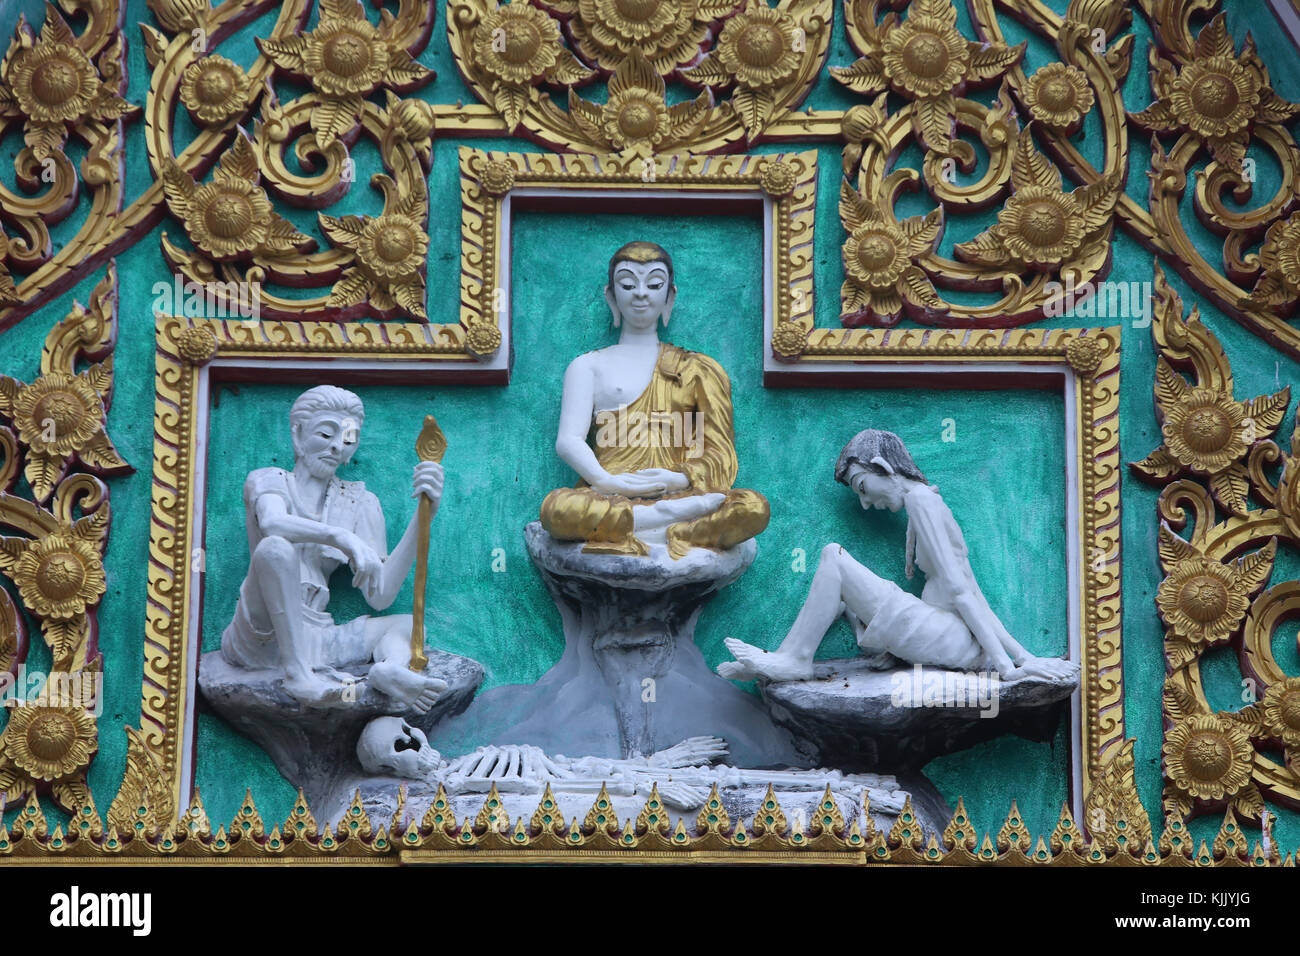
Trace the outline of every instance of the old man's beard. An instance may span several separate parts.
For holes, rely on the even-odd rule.
[[[333,477],[338,467],[337,463],[314,456],[308,456],[304,462],[308,471],[314,478],[321,479],[327,479]]]

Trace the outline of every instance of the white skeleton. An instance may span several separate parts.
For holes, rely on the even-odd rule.
[[[773,785],[787,790],[822,791],[829,784],[834,792],[849,794],[860,804],[865,790],[874,812],[901,813],[906,794],[891,775],[846,774],[833,770],[746,770],[715,763],[728,755],[727,741],[713,736],[693,737],[647,757],[623,759],[550,755],[531,745],[486,746],[449,761],[443,759],[421,730],[395,717],[379,717],[367,724],[357,744],[357,756],[366,773],[441,783],[449,795],[488,792],[494,785],[499,793],[540,794],[549,783],[554,793],[597,794],[603,785],[611,796],[647,795],[655,785],[666,804],[682,811],[702,807],[713,784],[720,789]]]

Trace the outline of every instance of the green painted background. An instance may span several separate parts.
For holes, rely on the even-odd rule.
[[[488,686],[536,678],[558,657],[562,643],[557,615],[524,553],[521,531],[548,489],[573,480],[552,452],[561,374],[572,355],[614,341],[600,293],[607,255],[626,239],[648,237],[664,243],[676,257],[679,304],[667,339],[714,355],[733,377],[741,484],[764,492],[774,512],[753,568],[707,608],[696,634],[710,664],[722,658],[721,640],[729,635],[773,646],[790,624],[822,545],[835,539],[883,575],[902,581],[902,516],[863,513],[830,473],[840,445],[859,427],[898,430],[966,530],[976,571],[994,607],[1021,641],[1040,654],[1065,650],[1062,413],[1061,398],[1043,391],[778,390],[761,387],[761,227],[757,219],[710,217],[668,219],[528,213],[514,219],[515,373],[510,387],[360,388],[369,415],[349,477],[364,479],[388,509],[392,542],[412,511],[408,487],[416,422],[425,411],[435,411],[450,439],[447,495],[434,527],[433,569],[440,586],[428,622],[440,645],[484,662]],[[100,751],[89,776],[96,799],[105,809],[124,769],[124,725],[138,725],[152,444],[152,283],[168,278],[154,230],[118,256],[121,296],[116,396],[109,431],[137,473],[111,481],[114,522],[107,558],[109,586],[99,616],[107,682]],[[290,460],[286,412],[298,388],[268,385],[222,390],[212,414],[213,443],[204,647],[216,647],[247,560],[238,488],[248,468]],[[1137,738],[1139,790],[1149,811],[1159,808],[1161,632],[1153,601],[1160,575],[1155,556],[1155,491],[1124,475],[1125,696],[1128,734]],[[997,828],[1014,796],[1035,834],[1051,828],[1066,792],[1067,739],[1063,728],[1051,745],[1006,738],[932,763],[926,771],[951,801],[960,793],[979,827]],[[211,814],[229,820],[249,783],[266,817],[283,818],[294,795],[263,753],[210,715],[200,713],[197,730],[198,779]],[[434,322],[456,321],[459,247],[458,181],[454,141],[440,141],[430,181],[429,315]],[[1128,318],[1066,318],[1056,326],[1123,325],[1121,457],[1139,460],[1161,441],[1150,401],[1154,359],[1148,329],[1130,327]],[[840,151],[822,146],[815,253],[817,325],[837,325],[841,231],[835,210]],[[1296,365],[1202,302],[1202,314],[1232,358],[1240,399],[1296,381]],[[47,330],[102,277],[102,269],[0,337],[0,370],[29,382]],[[1229,23],[1238,41],[1253,28],[1281,93],[1300,97],[1291,63],[1262,4],[1230,5]],[[441,17],[422,61],[440,74],[419,96],[434,102],[474,101],[455,73]],[[1231,653],[1215,653],[1205,665],[1215,706],[1238,706],[1240,671]],[[1114,279],[1149,281],[1153,257],[1122,232],[1114,243]],[[140,123],[128,129],[127,196],[137,196],[150,182]],[[1146,106],[1146,31],[1138,19],[1134,66],[1124,91],[1131,111]],[[273,14],[249,26],[220,51],[247,66],[256,55],[250,39],[269,30]],[[143,104],[148,78],[136,30],[130,27],[130,101]],[[813,108],[843,108],[859,100],[824,77],[806,103]],[[951,219],[943,252],[990,224],[987,216]],[[379,194],[360,185],[332,211],[378,213]],[[1284,668],[1300,674],[1294,625],[1278,634],[1274,649]],[[1143,199],[1147,149],[1136,136],[1127,190]],[[1300,844],[1300,815],[1282,812],[1277,834],[1284,847]],[[1263,198],[1279,179],[1275,162],[1256,152]],[[1090,115],[1081,148],[1094,163],[1100,159],[1100,132]],[[1300,559],[1284,548],[1273,581],[1300,576]],[[853,649],[847,630],[838,626],[822,653],[842,656]],[[851,61],[838,11],[830,63]],[[322,240],[313,214],[281,208],[299,227]],[[56,246],[70,236],[86,210],[83,206],[52,232]],[[363,174],[378,168],[376,150],[364,145],[353,152]],[[22,137],[0,139],[0,168],[9,168]],[[1027,53],[1031,68],[1054,57],[1035,40]],[[129,0],[127,23],[150,19],[142,0]],[[519,140],[473,142],[483,148],[532,149]],[[345,595],[331,607],[339,618],[361,609]],[[492,548],[505,549],[506,572],[492,572]],[[795,548],[808,554],[809,571],[793,571]],[[924,194],[909,198],[904,212],[925,212]],[[954,419],[957,442],[941,441],[946,418]],[[49,655],[34,646],[28,666],[43,667]],[[1189,304],[1199,299],[1174,276],[1170,279]],[[1002,21],[1013,43],[1024,36],[1017,23]],[[1293,427],[1293,411],[1278,432],[1284,443]],[[183,232],[170,218],[164,225],[174,242]],[[1218,823],[1206,818],[1193,829],[1210,834]],[[393,610],[409,604],[409,585]],[[971,36],[962,3],[961,28]]]

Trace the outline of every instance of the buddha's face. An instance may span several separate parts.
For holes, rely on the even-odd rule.
[[[607,301],[617,317],[634,329],[641,330],[653,328],[661,315],[665,317],[665,324],[674,299],[674,291],[666,264],[662,262],[643,263],[622,261],[615,266],[612,283],[606,290]]]
[[[857,495],[864,510],[875,508],[897,512],[903,506],[903,495],[900,481],[896,475],[884,475],[872,469],[865,468],[855,462],[848,468],[848,484]]]
[[[359,423],[344,411],[330,411],[318,412],[305,422],[294,428],[294,446],[296,459],[304,464],[313,477],[324,478],[332,476],[341,466],[348,463],[353,456],[359,443]]]

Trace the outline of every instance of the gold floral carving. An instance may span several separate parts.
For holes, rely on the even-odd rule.
[[[16,429],[17,444],[26,448],[25,475],[37,502],[45,502],[70,469],[78,464],[99,475],[118,473],[128,469],[106,434],[106,415],[113,384],[112,348],[115,336],[116,278],[113,270],[93,293],[89,310],[75,303],[72,312],[49,333],[43,352],[39,376],[30,385],[0,374],[0,415],[8,416]],[[75,369],[80,346],[80,354],[102,359],[79,373]]]
[[[290,75],[309,82],[320,98],[311,114],[311,125],[318,147],[327,150],[336,138],[347,138],[361,120],[364,97],[380,87],[406,93],[433,80],[433,73],[416,63],[402,44],[405,37],[401,24],[390,16],[377,28],[367,20],[359,0],[321,0],[319,22],[311,32],[258,40],[261,51]]]
[[[1011,173],[1013,192],[998,214],[996,224],[970,241],[953,247],[960,258],[977,265],[995,267],[1011,266],[1023,270],[1048,271],[1093,268],[1109,257],[1110,222],[1121,181],[1117,173],[1067,193],[1063,191],[1061,173],[1036,150],[1030,130],[1024,130],[1018,138]]]
[[[22,605],[39,623],[41,635],[50,651],[49,673],[37,694],[8,709],[8,719],[0,735],[0,801],[14,803],[46,792],[68,813],[93,808],[85,773],[99,745],[94,709],[101,666],[93,617],[107,587],[103,558],[110,522],[107,487],[95,475],[119,474],[130,469],[113,448],[104,429],[112,385],[112,353],[116,336],[116,273],[112,268],[93,292],[89,309],[75,303],[69,315],[50,330],[42,351],[39,377],[29,386],[0,375],[0,415],[8,418],[14,429],[0,421],[0,525],[19,533],[0,536],[0,571],[12,580]],[[0,672],[12,672],[24,659],[28,643],[20,614],[7,592],[0,592]],[[30,498],[18,494],[19,465],[25,459]],[[84,363],[93,363],[82,373],[75,370]]]
[[[339,218],[321,215],[320,220],[323,231],[334,244],[351,252],[357,264],[346,270],[330,294],[329,305],[344,308],[367,302],[377,312],[390,313],[399,308],[419,318],[426,318],[424,270],[428,244],[426,221],[428,213],[427,200],[422,192],[401,196],[393,180],[379,175],[375,181],[384,193],[386,211],[379,217],[346,216]]]
[[[741,6],[739,0],[562,0],[544,5],[561,16],[564,26],[540,7],[521,0],[498,6],[493,0],[454,0],[448,5],[449,39],[459,71],[474,93],[500,117],[505,129],[559,149],[595,152],[635,150],[642,154],[686,150],[698,153],[728,150],[755,140],[797,107],[816,79],[830,39],[831,0],[781,0],[774,8],[759,0]],[[704,89],[695,99],[670,106],[664,100],[665,80],[678,78]],[[576,88],[603,77],[611,79],[608,100],[602,104],[583,97]],[[566,89],[567,111],[559,108],[544,87]],[[581,60],[564,44],[566,33]],[[711,49],[704,51],[711,32],[716,38]]]
[[[666,101],[666,86],[663,79],[635,47],[618,66],[608,84],[608,101],[598,107],[569,90],[570,116],[589,139],[614,152],[630,151],[640,156],[689,144],[712,106],[712,96],[706,92],[691,100],[669,106]]]
[[[875,95],[889,89],[912,102],[910,113],[918,137],[928,150],[947,155],[953,151],[953,128],[957,112],[957,101],[964,91],[995,82],[1024,56],[1025,43],[1013,48],[1000,43],[988,44],[966,39],[956,28],[956,10],[952,0],[913,0],[902,23],[892,11],[877,25],[871,15],[859,16],[850,37],[861,57],[849,67],[831,69],[831,75],[857,93]],[[968,145],[956,154],[973,161],[973,154]],[[859,1],[859,7],[875,6]]]
[[[1300,104],[1286,103],[1271,88],[1267,70],[1256,53],[1251,39],[1239,55],[1227,30],[1223,12],[1215,16],[1198,34],[1192,55],[1178,65],[1166,57],[1154,56],[1151,83],[1156,99],[1148,109],[1131,115],[1132,121],[1145,130],[1161,134],[1186,133],[1198,138],[1218,162],[1240,175],[1252,124],[1285,124],[1300,111]]]
[[[1249,483],[1246,460],[1250,447],[1274,434],[1283,419],[1290,397],[1289,385],[1270,396],[1261,396],[1242,403],[1234,399],[1232,373],[1228,359],[1216,337],[1204,326],[1195,307],[1185,320],[1181,313],[1181,300],[1170,288],[1158,268],[1155,283],[1156,300],[1152,328],[1161,355],[1157,359],[1155,397],[1164,443],[1133,468],[1146,478],[1160,482],[1187,473],[1206,480],[1219,505],[1235,515],[1246,515]],[[1174,364],[1194,370],[1196,381],[1194,386],[1174,370]]]
[[[113,81],[117,79],[119,49],[107,50],[98,70],[54,5],[47,3],[44,24],[38,37],[34,35],[21,16],[14,40],[0,67],[0,113],[25,117],[24,140],[38,162],[63,149],[69,127],[82,123],[112,121],[137,111],[119,95]]]
[[[943,307],[927,275],[913,263],[917,257],[934,251],[944,224],[942,210],[938,209],[924,217],[910,217],[897,222],[883,212],[877,203],[869,201],[844,181],[841,185],[840,218],[849,235],[841,250],[846,279],[841,291],[843,325],[854,327],[869,319],[880,325],[893,325],[900,320],[905,303],[910,313]]]
[[[1181,818],[1225,810],[1251,820],[1261,819],[1267,801],[1300,808],[1300,778],[1295,727],[1300,677],[1284,673],[1273,654],[1273,636],[1284,620],[1300,615],[1300,586],[1290,581],[1267,587],[1279,547],[1300,547],[1300,528],[1293,519],[1296,435],[1287,454],[1272,438],[1289,405],[1290,389],[1242,403],[1234,400],[1232,370],[1221,344],[1194,313],[1185,317],[1180,299],[1157,269],[1152,331],[1158,350],[1155,398],[1166,444],[1132,467],[1140,476],[1163,486],[1158,502],[1161,525],[1157,549],[1164,576],[1155,600],[1165,626],[1164,649],[1169,671],[1163,693],[1165,812]],[[1215,711],[1206,696],[1200,663],[1206,651],[1224,644],[1234,649],[1253,699],[1237,711]],[[1279,464],[1282,470],[1275,487],[1265,466]],[[1192,384],[1179,371],[1195,375]]]
[[[602,69],[615,70],[635,49],[649,61],[657,74],[666,75],[696,59],[709,33],[710,24],[731,14],[739,4],[739,0],[551,0],[547,6],[568,17],[566,24],[580,57]]]
[[[224,57],[213,54],[191,63],[183,72],[180,89],[180,99],[195,120],[204,126],[219,126],[243,112],[249,93],[249,78],[242,68]]]
[[[1077,132],[1095,100],[1085,73],[1077,67],[1062,63],[1049,63],[1039,69],[1029,78],[1024,91],[1024,97],[1030,116],[1047,127],[1061,130],[1067,135]]]
[[[251,141],[241,133],[217,165],[212,182],[200,186],[173,160],[166,165],[163,178],[169,208],[182,222],[189,239],[203,252],[215,260],[247,259],[254,256],[275,257],[290,255],[311,241],[273,210],[271,202],[259,184],[258,162]]]
[[[0,187],[0,213],[6,225],[0,233],[0,329],[27,315],[56,292],[68,289],[76,278],[104,265],[110,235],[123,226],[124,177],[122,173],[123,125],[139,116],[140,110],[122,98],[126,87],[124,43],[116,5],[102,0],[89,0],[76,6],[85,16],[85,30],[76,36],[56,6],[47,3],[41,32],[35,35],[22,16],[0,65],[0,127],[23,130],[24,146],[14,159],[13,173],[23,193]],[[77,214],[85,221],[65,227],[60,248],[53,244],[49,231]],[[85,148],[79,164],[70,158]]]

